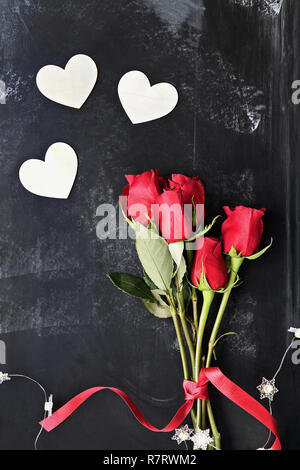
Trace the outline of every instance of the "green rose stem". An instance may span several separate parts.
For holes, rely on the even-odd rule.
[[[206,415],[206,405],[207,407],[207,412],[211,428],[214,438],[214,442],[216,450],[221,450],[221,436],[218,430],[214,417],[212,410],[211,404],[208,400],[208,402],[204,402],[204,415]]]
[[[198,296],[197,289],[196,287],[192,287],[192,297],[191,295],[193,310],[193,317],[195,329],[196,331],[198,327]],[[191,268],[192,266],[194,255],[194,251],[192,250],[187,250],[187,255],[189,267]]]
[[[170,303],[171,307],[170,309],[172,316],[179,346],[182,363],[183,369],[184,377],[186,380],[190,380],[189,370],[186,355],[184,343],[181,331],[177,313],[173,300]],[[191,410],[191,415],[193,423],[194,428],[195,428],[196,418],[194,410]]]
[[[231,271],[228,286],[226,292],[224,292],[223,296],[216,319],[210,338],[209,343],[208,353],[206,363],[206,367],[210,367],[214,346],[222,319],[233,287],[236,280],[237,274],[245,258],[237,258],[231,257]]]
[[[178,320],[177,312],[172,307],[171,314],[172,312],[172,317],[174,324],[178,342],[179,344],[180,353],[181,357],[184,375],[184,379],[189,380],[189,371],[184,344],[184,343],[180,328],[180,324]]]
[[[181,322],[182,327],[186,341],[189,350],[192,369],[192,371],[194,371],[195,363],[195,353],[193,341],[192,341],[188,327],[185,315],[185,308],[184,304],[183,293],[178,291],[177,295],[178,307],[178,311]]]
[[[196,330],[198,327],[198,307],[197,305],[198,301],[198,297],[197,290],[194,286],[192,289],[192,300],[193,312],[193,316],[195,328]]]
[[[201,367],[202,355],[202,345],[204,333],[205,328],[209,312],[212,302],[214,298],[215,292],[211,290],[205,290],[202,292],[203,296],[203,303],[201,312],[199,320],[199,325],[197,334],[196,357],[194,371],[194,381],[197,382],[198,380]],[[197,428],[201,428],[202,423],[201,422],[201,404],[202,402],[199,398],[197,401],[197,415],[196,424]]]
[[[244,258],[231,257],[231,271],[230,275],[229,282],[226,292],[224,292],[222,300],[219,309],[212,332],[210,337],[208,349],[208,353],[206,361],[206,368],[210,368],[212,356],[220,325],[233,287],[236,280],[237,274],[244,260]],[[214,437],[215,441],[215,445],[218,450],[222,449],[221,448],[220,437],[214,418],[210,401],[205,403],[202,409],[204,417],[205,416],[207,407],[207,412]]]

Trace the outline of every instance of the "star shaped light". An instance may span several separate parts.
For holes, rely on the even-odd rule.
[[[178,428],[175,430],[175,434],[172,436],[172,440],[176,440],[177,444],[179,445],[183,442],[190,440],[193,432],[194,431],[187,426],[189,425],[185,425],[185,426]]]
[[[192,442],[193,440],[194,446],[194,450],[198,450],[199,449],[203,450],[207,450],[208,446],[214,442],[214,440],[210,435],[210,430],[208,429],[204,430],[200,429],[197,429],[196,433],[191,437]]]
[[[268,380],[264,377],[263,376],[262,382],[257,388],[260,392],[260,398],[261,400],[265,398],[270,399],[268,400],[273,401],[274,396],[279,390],[276,388],[275,383],[275,379]]]

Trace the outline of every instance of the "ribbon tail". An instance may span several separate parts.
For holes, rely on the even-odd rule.
[[[279,438],[278,430],[276,422],[274,418],[267,409],[263,407],[260,403],[224,375],[218,367],[214,367],[206,369],[202,369],[202,374],[204,374],[211,384],[234,403],[259,421],[273,433],[276,439],[271,449],[274,450],[281,450],[281,444]]]
[[[168,425],[161,429],[152,426],[145,418],[128,395],[120,389],[109,387],[93,387],[81,393],[76,396],[55,412],[49,417],[39,423],[48,432],[50,432],[71,416],[76,409],[78,408],[93,395],[103,390],[109,390],[117,394],[123,400],[137,420],[145,427],[154,432],[173,432],[185,419],[187,417],[193,406],[193,400],[186,401],[179,409]]]

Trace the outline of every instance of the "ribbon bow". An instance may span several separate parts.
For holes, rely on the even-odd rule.
[[[178,428],[186,418],[192,409],[196,399],[209,400],[208,387],[209,382],[225,396],[238,406],[247,412],[263,424],[273,433],[276,438],[271,449],[274,450],[281,450],[281,444],[279,438],[276,421],[266,408],[265,408],[257,401],[224,375],[218,367],[214,367],[201,369],[197,383],[186,380],[183,381],[183,387],[185,394],[185,402],[179,409],[168,425],[161,429],[156,428],[148,422],[127,394],[120,389],[109,387],[97,387],[91,388],[81,393],[73,398],[49,417],[40,423],[46,431],[50,432],[58,426],[69,417],[80,406],[90,397],[96,393],[103,390],[109,390],[117,394],[124,401],[135,417],[143,426],[152,431],[157,432],[171,432]]]

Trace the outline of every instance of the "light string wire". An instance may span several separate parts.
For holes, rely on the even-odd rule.
[[[44,395],[45,401],[46,404],[47,400],[47,393],[45,389],[39,382],[32,378],[28,376],[21,374],[8,374],[8,377],[13,378],[23,378],[28,380],[36,384],[42,391]],[[34,444],[34,450],[38,451],[38,449],[37,445],[42,432],[44,428],[44,423],[47,416],[47,412],[45,409],[43,420],[38,433],[35,439]]]
[[[295,339],[294,337],[292,341],[289,345],[285,351],[283,355],[279,366],[272,379],[270,380],[275,380],[282,368],[287,355],[289,351],[292,347],[294,343]],[[272,433],[270,430],[268,436],[266,443],[262,446],[262,449],[268,450],[266,448],[270,441],[272,434]],[[271,415],[273,415],[272,402],[269,398],[269,411]]]
[[[294,343],[295,340],[294,337],[292,341],[286,350],[283,356],[279,366],[276,372],[273,377],[274,381],[281,370],[283,366],[283,364],[287,355],[289,351],[292,347]]]
[[[45,389],[39,382],[32,378],[28,376],[21,374],[7,374],[8,377],[13,378],[23,378],[30,381],[34,383],[42,390],[44,397],[46,404],[47,402],[47,393]],[[279,366],[272,379],[275,380],[282,368],[287,355],[289,351],[292,347],[294,343],[295,339],[294,337],[292,341],[288,346],[283,355]],[[40,437],[44,428],[44,423],[46,419],[47,415],[47,410],[44,410],[44,416],[38,433],[35,439],[34,444],[34,448],[37,452],[38,448],[37,445]],[[272,433],[270,430],[268,436],[266,443],[261,447],[265,450],[271,438]],[[271,415],[273,415],[272,404],[271,400],[269,398],[269,411]],[[188,451],[187,443],[184,441],[185,446]]]

